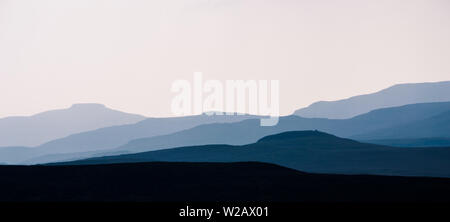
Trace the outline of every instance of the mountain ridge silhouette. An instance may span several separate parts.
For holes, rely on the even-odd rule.
[[[412,83],[397,84],[374,93],[355,96],[345,99],[333,101],[322,101],[316,102],[304,108],[298,109],[293,114],[308,118],[319,118],[342,119],[352,118],[356,116],[376,109],[400,106],[410,104],[450,101],[450,81],[444,81],[440,82]]]

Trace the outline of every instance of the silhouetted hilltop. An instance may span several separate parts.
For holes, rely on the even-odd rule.
[[[339,139],[336,136],[322,132],[316,130],[314,131],[293,131],[285,132],[278,134],[266,136],[257,141],[257,143],[278,142],[286,143],[295,141],[303,140],[315,140],[322,139],[326,140],[333,139]]]

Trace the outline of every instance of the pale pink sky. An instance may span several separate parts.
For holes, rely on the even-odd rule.
[[[319,100],[333,100],[376,91],[397,83],[439,81],[450,80],[450,1],[446,0],[270,0],[107,0],[42,0],[38,1],[12,0],[0,0],[0,117],[12,115],[27,115],[51,109],[69,107],[72,103],[91,102],[102,103],[112,108],[148,116],[171,116],[170,104],[174,95],[170,90],[172,82],[178,79],[191,80],[194,71],[203,72],[205,79],[280,79],[280,114],[289,114],[299,108]]]

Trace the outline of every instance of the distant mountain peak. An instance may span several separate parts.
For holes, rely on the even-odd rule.
[[[68,108],[56,109],[43,112],[30,116],[7,118],[0,119],[0,146],[38,146],[47,142],[74,134],[106,127],[128,124],[133,124],[145,119],[146,117],[139,115],[127,113],[116,110],[110,109],[101,104],[93,103],[82,103],[80,104],[75,104]]]
[[[77,109],[94,108],[98,108],[96,109],[102,108],[102,109],[106,108],[106,106],[102,104],[96,103],[75,103],[77,104],[73,104],[70,108],[71,109]]]

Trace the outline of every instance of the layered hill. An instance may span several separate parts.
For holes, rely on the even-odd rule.
[[[375,110],[350,119],[340,120],[313,118],[305,118],[297,116],[280,117],[278,125],[271,127],[261,127],[259,119],[255,116],[244,115],[230,116],[209,116],[205,115],[169,118],[149,118],[134,124],[108,127],[76,134],[49,142],[37,147],[26,149],[0,148],[0,153],[5,152],[13,155],[0,155],[0,162],[30,164],[74,160],[98,156],[132,153],[171,148],[175,147],[214,144],[242,145],[256,142],[260,138],[269,135],[288,131],[309,130],[319,130],[342,137],[382,144],[394,145],[399,143],[391,139],[401,140],[401,146],[413,147],[418,146],[445,146],[450,145],[446,142],[450,136],[450,130],[446,130],[449,125],[447,120],[450,114],[450,102],[414,104]]]
[[[256,118],[255,116],[247,115],[213,115],[211,116],[204,114],[203,115],[165,118],[148,118],[133,124],[129,124],[106,127],[89,131],[74,134],[61,138],[53,140],[36,147],[16,149],[16,147],[6,147],[0,148],[0,153],[8,153],[8,155],[0,155],[0,162],[13,163],[20,163],[26,160],[48,155],[53,156],[60,154],[83,153],[89,155],[105,150],[114,148],[126,143],[131,140],[143,137],[151,137],[168,134],[188,129],[199,125],[213,123],[228,123],[241,121],[247,119]]]
[[[144,138],[133,140],[115,150],[117,151],[138,152],[183,146],[214,144],[219,144],[242,145],[255,142],[260,138],[269,135],[288,131],[309,130],[318,130],[333,134],[341,137],[354,138],[368,140],[373,139],[370,137],[355,137],[361,134],[366,133],[389,131],[393,128],[416,122],[427,121],[434,118],[448,115],[450,110],[450,102],[432,103],[414,104],[397,107],[375,110],[370,112],[350,119],[342,120],[323,119],[313,118],[304,118],[296,116],[281,117],[278,124],[272,127],[261,127],[258,120],[246,120],[241,122],[229,124],[213,124],[203,125],[187,130],[168,135],[149,138]],[[434,133],[443,137],[450,137],[450,131],[440,131],[436,129],[440,127],[444,128],[450,125],[445,122],[436,121],[434,125],[433,124],[427,125],[429,127],[422,129],[431,133],[426,135],[431,137]]]
[[[179,162],[231,162],[254,161],[271,163],[307,172],[322,173],[355,174],[368,174],[414,176],[450,177],[450,148],[398,148],[362,143],[348,139],[341,138],[325,133],[317,131],[293,131],[265,137],[255,143],[241,146],[219,145],[191,146],[125,155],[109,156],[55,164],[72,165],[127,163],[160,161]]]
[[[78,152],[95,151],[113,148],[124,144],[133,139],[145,137],[152,137],[169,134],[188,129],[204,124],[219,123],[229,123],[238,122],[244,120],[257,118],[256,116],[248,115],[210,115],[202,114],[203,115],[161,118],[148,118],[135,124],[132,124],[117,126],[102,128],[97,130],[84,132],[48,142],[38,147],[38,148],[46,151],[50,151],[54,153],[65,153]]]
[[[377,130],[367,133],[361,134],[354,136],[354,138],[363,140],[367,140],[369,139],[373,140],[390,139],[403,139],[426,138],[450,138],[450,110],[425,119],[413,121],[408,123],[402,124],[388,128]]]
[[[138,125],[114,127],[98,130],[105,133],[97,135],[96,131],[83,133],[52,142],[50,147],[42,147],[49,150],[67,147],[71,150],[82,150],[87,151],[62,154],[55,153],[34,158],[24,163],[31,164],[74,160],[98,156],[103,156],[128,153],[142,152],[176,147],[215,144],[243,145],[255,142],[262,137],[287,131],[310,130],[319,130],[342,137],[352,138],[365,133],[369,134],[378,130],[382,131],[418,121],[422,121],[437,116],[445,115],[450,109],[450,102],[432,103],[414,104],[376,110],[347,120],[337,120],[313,118],[304,118],[297,116],[280,117],[280,121],[276,126],[268,127],[261,127],[258,119],[249,118],[239,122],[234,122],[205,124],[196,126],[187,124],[194,127],[165,135],[142,138],[138,137],[153,132],[145,127],[141,128],[135,127]],[[431,138],[421,138],[421,140],[402,140],[404,146],[447,146],[447,143]],[[435,132],[444,137],[450,137],[450,131],[438,131],[433,128],[445,123],[437,123],[437,125],[426,129],[430,132]],[[190,122],[183,118],[171,120],[173,125],[184,126],[176,123],[181,120]],[[365,138],[361,141],[380,141]],[[131,138],[138,138],[130,141],[126,142]],[[118,129],[117,134],[111,133]],[[191,117],[195,119],[200,117]]]

